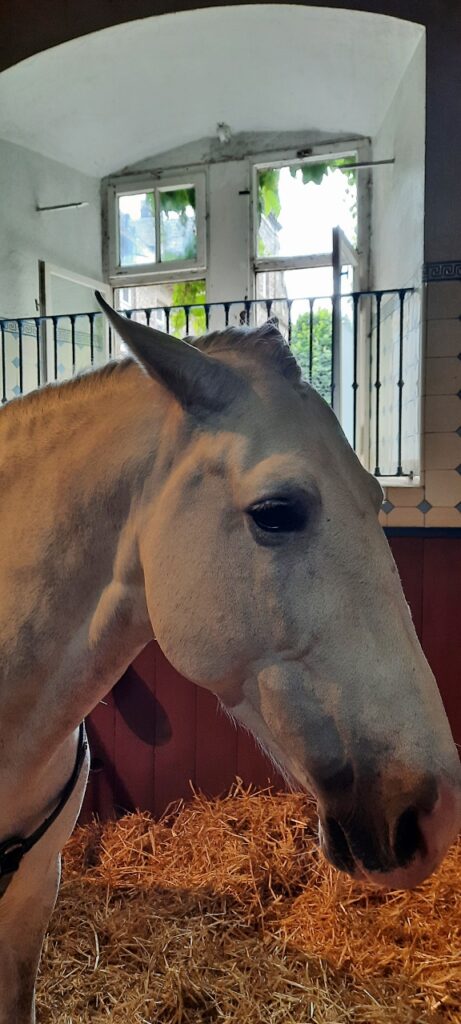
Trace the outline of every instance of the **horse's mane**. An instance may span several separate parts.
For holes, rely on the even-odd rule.
[[[185,340],[199,349],[212,355],[221,351],[236,351],[247,354],[276,370],[295,386],[301,384],[301,370],[288,344],[271,320],[257,328],[231,327],[196,338],[188,337]],[[75,391],[81,390],[86,392],[97,390],[106,379],[114,380],[137,364],[135,358],[129,357],[119,360],[111,360],[102,367],[83,371],[66,381],[50,383],[41,388],[6,403],[0,411],[0,419],[13,414],[38,411],[41,406],[46,407],[49,401],[55,402],[64,401],[72,396]]]
[[[251,356],[258,358],[262,362],[276,369],[287,379],[296,384],[301,381],[301,369],[288,344],[279,331],[275,323],[269,320],[259,328],[229,327],[222,331],[216,331],[197,339],[186,339],[201,350],[211,353],[228,350],[248,352]]]

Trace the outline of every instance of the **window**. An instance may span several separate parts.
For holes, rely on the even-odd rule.
[[[339,225],[352,244],[356,244],[357,232],[357,198],[356,173],[353,167],[356,158],[354,154],[344,158],[320,161],[298,162],[283,165],[256,167],[256,202],[257,208],[255,257],[260,258],[277,258],[286,259],[307,257],[306,265],[324,265],[325,258],[331,254],[332,229]],[[316,257],[322,262],[315,264],[312,257]]]
[[[267,315],[276,316],[282,330],[289,338],[305,374],[327,400],[332,401],[348,437],[353,436],[353,393],[349,365],[351,322],[347,298],[336,302],[334,294],[354,291],[354,269],[359,261],[356,249],[357,229],[357,212],[356,153],[335,158],[320,157],[255,167],[253,260],[255,275],[255,298],[259,301],[258,316],[263,320]]]
[[[152,280],[185,272],[205,270],[205,177],[201,174],[181,179],[159,178],[154,183],[145,179],[116,179],[108,184],[109,272],[113,284],[122,277],[135,282],[147,276]]]

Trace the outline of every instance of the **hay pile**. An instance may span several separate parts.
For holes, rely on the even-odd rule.
[[[383,896],[328,869],[318,851],[314,811],[301,796],[250,792],[237,784],[227,798],[212,803],[197,795],[191,804],[178,806],[158,824],[146,814],[130,815],[116,823],[96,824],[77,831],[66,848],[63,886],[46,943],[39,984],[38,1011],[39,1024],[123,1024],[232,1024],[447,1024],[461,1021],[461,844],[454,848],[435,878],[414,892]]]

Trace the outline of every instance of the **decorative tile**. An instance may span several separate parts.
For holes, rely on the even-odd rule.
[[[424,526],[424,516],[422,512],[415,508],[396,508],[387,516],[387,526]]]
[[[452,319],[438,320],[429,321],[427,326],[426,345],[426,353],[427,357],[453,357],[460,358],[461,346],[461,322],[456,318]]]
[[[392,502],[386,499],[382,502],[381,511],[388,515],[394,508],[395,507]]]
[[[461,425],[460,428],[459,426],[455,432],[460,438],[461,436]]]
[[[457,393],[461,388],[461,364],[455,357],[442,357],[438,358],[428,358],[426,361],[426,386],[425,391],[426,395],[434,395],[438,394],[447,395],[452,395]]]
[[[425,523],[426,527],[460,527],[460,512],[457,507],[434,507],[425,515]]]
[[[461,502],[460,502],[455,506],[459,513],[461,514]]]
[[[432,506],[426,499],[423,499],[417,506],[420,511],[424,514],[425,514],[431,510]]]
[[[461,409],[458,396],[454,395],[450,396],[427,396],[424,400],[424,428],[427,433],[432,432],[439,432],[454,431],[459,427],[461,413]]]
[[[423,264],[423,282],[442,282],[461,280],[461,260],[445,261],[427,262]]]
[[[386,487],[386,497],[393,507],[419,507],[419,503],[424,499],[424,489],[421,487],[402,487],[398,488],[392,487]]]
[[[425,475],[426,489],[426,498],[433,506],[454,508],[461,499],[461,476],[454,470],[428,470]]]
[[[427,320],[451,318],[455,318],[461,315],[461,281],[447,281],[441,286],[439,282],[427,284]]]
[[[461,459],[461,440],[455,432],[428,433],[425,438],[424,463],[426,469],[453,469],[457,467]]]

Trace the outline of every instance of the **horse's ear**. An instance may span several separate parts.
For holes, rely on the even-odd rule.
[[[229,405],[241,388],[241,380],[232,369],[189,344],[155,329],[141,324],[118,313],[107,303],[99,292],[95,292],[97,300],[113,327],[148,374],[165,386],[188,411],[201,414],[220,411]]]

